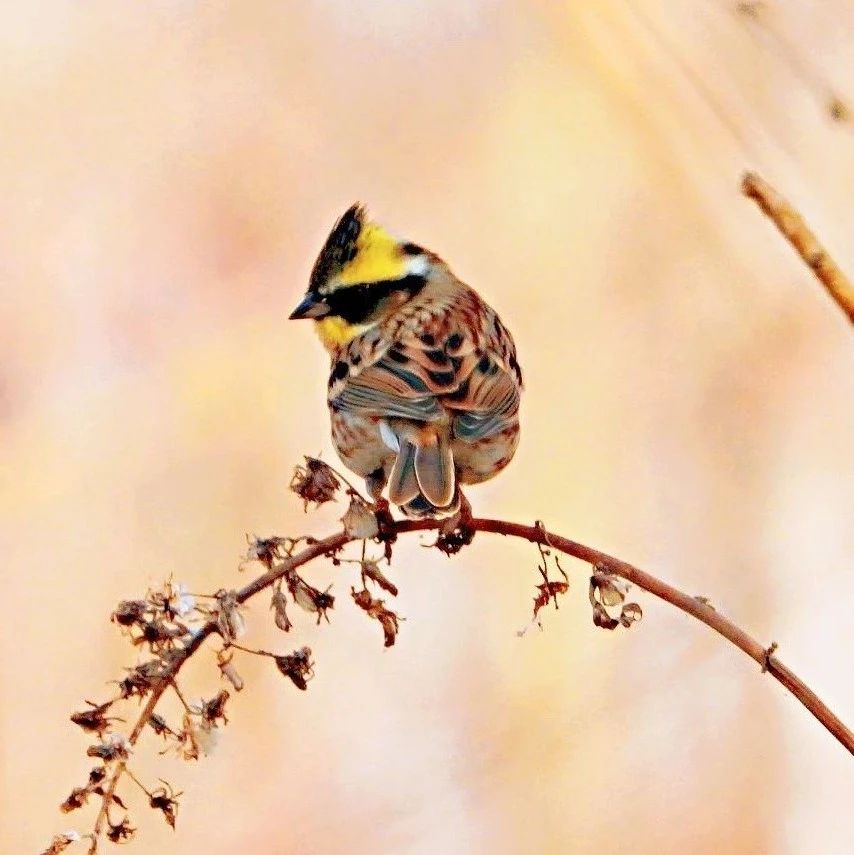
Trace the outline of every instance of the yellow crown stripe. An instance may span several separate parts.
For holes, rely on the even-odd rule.
[[[405,260],[397,240],[381,227],[371,222],[363,226],[357,240],[357,252],[355,257],[336,278],[343,285],[375,282],[400,278],[406,273]]]

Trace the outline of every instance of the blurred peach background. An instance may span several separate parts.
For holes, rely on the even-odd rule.
[[[854,272],[854,123],[830,117],[832,97],[854,98],[854,9],[849,2],[756,4],[753,18],[728,1],[547,3],[507,0],[83,3],[4,4],[0,29],[0,283],[0,543],[6,571],[1,636],[2,852],[38,852],[59,829],[88,830],[90,812],[61,816],[56,805],[87,775],[86,738],[66,717],[87,698],[100,698],[134,655],[106,619],[114,605],[173,574],[196,591],[236,585],[245,533],[329,533],[344,509],[327,506],[307,518],[287,488],[292,465],[305,452],[332,458],[324,400],[326,360],[308,325],[286,323],[332,221],[356,198],[395,231],[438,251],[497,307],[515,334],[527,380],[521,451],[506,474],[471,493],[477,512],[548,525],[648,568],[691,593],[703,594],[760,639],[779,641],[781,655],[850,725],[854,719],[850,604],[854,591],[854,354],[849,326],[768,222],[737,190],[743,169],[758,169],[799,206],[844,267]],[[315,628],[304,614],[289,637],[272,628],[266,597],[251,609],[249,642],[285,651],[306,642],[314,648],[318,676],[303,695],[261,661],[250,661],[217,753],[195,765],[139,760],[146,778],[166,777],[185,793],[175,833],[125,788],[139,835],[129,851],[144,853],[850,852],[854,763],[797,702],[708,629],[642,594],[643,624],[611,635],[591,626],[584,565],[571,563],[574,588],[564,607],[520,641],[536,581],[534,547],[483,536],[451,562],[411,540],[398,546],[393,572],[405,621],[393,650],[349,600],[350,573],[318,562],[307,576],[339,596],[330,626]],[[201,652],[188,688],[196,695],[220,687],[211,651]]]

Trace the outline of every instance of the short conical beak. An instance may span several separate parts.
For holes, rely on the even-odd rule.
[[[329,306],[325,303],[315,294],[308,292],[295,310],[290,314],[289,319],[296,319],[321,318],[329,313]]]

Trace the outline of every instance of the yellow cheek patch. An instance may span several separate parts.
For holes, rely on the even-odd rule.
[[[318,334],[327,350],[331,351],[348,344],[351,340],[369,329],[371,325],[350,324],[341,317],[329,316],[316,321],[316,327]]]
[[[336,278],[343,285],[375,282],[399,278],[405,275],[406,271],[405,261],[398,242],[381,227],[373,223],[363,225],[357,241],[357,252],[355,257]]]

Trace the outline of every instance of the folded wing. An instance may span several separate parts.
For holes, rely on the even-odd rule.
[[[389,497],[396,504],[405,504],[420,493],[435,507],[445,507],[453,501],[457,486],[452,451],[453,441],[474,442],[499,430],[518,412],[521,377],[511,337],[492,310],[480,304],[479,324],[472,324],[470,315],[450,310],[433,317],[427,327],[401,336],[382,351],[349,353],[346,375],[333,369],[329,398],[330,407],[383,419],[401,447],[389,481]]]

